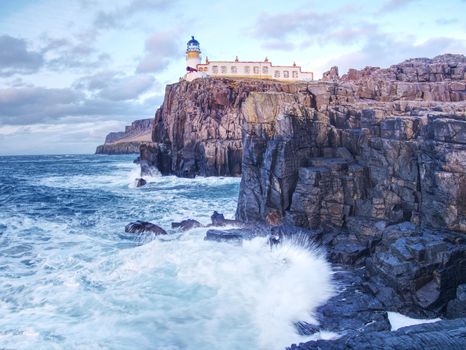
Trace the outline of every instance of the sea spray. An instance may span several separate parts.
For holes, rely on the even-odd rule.
[[[132,157],[110,156],[53,156],[0,159],[2,183],[13,187],[8,204],[0,203],[0,224],[3,228],[0,238],[0,342],[4,348],[27,349],[59,349],[63,348],[112,349],[282,349],[292,343],[307,340],[297,334],[293,324],[298,321],[312,322],[312,311],[331,294],[330,269],[324,258],[314,251],[285,241],[281,246],[271,249],[265,237],[246,241],[240,246],[203,240],[207,228],[197,228],[184,233],[171,229],[170,223],[191,217],[206,225],[214,209],[231,216],[235,211],[239,182],[238,178],[209,178],[181,179],[173,177],[157,177],[141,189],[130,188],[133,168]],[[125,225],[134,220],[151,221],[168,230],[170,235],[150,241],[138,239],[130,240],[122,238]]]

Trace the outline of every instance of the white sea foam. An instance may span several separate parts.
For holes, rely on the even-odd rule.
[[[394,331],[398,330],[400,328],[415,325],[426,323],[433,323],[441,320],[440,318],[430,319],[416,319],[394,312],[387,312],[389,321],[391,325],[391,330]]]
[[[181,179],[173,177],[155,177],[141,190],[128,187],[137,174],[133,164],[117,163],[108,171],[94,175],[50,176],[29,179],[31,183],[48,186],[51,194],[56,187],[60,196],[63,189],[104,189],[114,196],[92,206],[95,214],[76,214],[57,218],[17,215],[13,221],[0,212],[0,223],[9,225],[1,238],[5,240],[0,252],[0,289],[2,296],[0,304],[0,342],[5,348],[30,349],[80,348],[91,349],[226,349],[282,349],[290,344],[312,339],[337,336],[324,333],[306,337],[299,336],[292,323],[299,321],[314,322],[312,312],[333,293],[330,267],[317,251],[289,241],[271,250],[264,238],[257,238],[240,245],[203,241],[207,228],[199,228],[183,233],[169,229],[172,221],[193,218],[207,224],[213,209],[232,217],[236,206],[239,178],[209,178]],[[167,229],[172,234],[142,245],[120,238],[126,224],[135,219],[149,220]],[[89,201],[98,201],[93,191],[83,191],[81,195],[92,196]]]

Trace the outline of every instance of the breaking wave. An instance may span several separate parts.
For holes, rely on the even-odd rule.
[[[81,348],[92,349],[282,349],[289,344],[308,340],[298,334],[294,326],[297,321],[315,322],[312,311],[332,294],[331,273],[329,265],[317,250],[289,241],[271,250],[265,238],[256,238],[241,245],[203,241],[206,228],[199,228],[183,233],[171,230],[170,222],[193,217],[207,225],[213,209],[232,215],[235,209],[239,185],[238,178],[210,178],[180,179],[172,177],[154,177],[148,185],[137,189],[130,186],[138,175],[129,157],[115,156],[81,156],[61,157],[35,158],[8,157],[0,158],[0,174],[2,186],[12,186],[8,205],[0,204],[0,342],[4,348],[27,349]],[[138,219],[152,221],[167,229],[171,235],[145,243],[122,239],[121,235],[127,222]]]

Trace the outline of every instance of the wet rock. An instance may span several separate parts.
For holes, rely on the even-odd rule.
[[[422,312],[421,310],[430,311],[441,310],[456,294],[457,286],[466,283],[466,244],[454,238],[459,234],[425,230],[421,232],[414,232],[405,226],[399,226],[397,231],[392,227],[388,227],[384,233],[385,238],[376,248],[375,252],[366,262],[369,274],[375,279],[382,279],[385,284],[397,292],[405,303],[411,306],[412,311]],[[390,300],[380,297],[380,299],[389,305]],[[404,232],[398,230],[404,227]]]
[[[211,229],[206,232],[205,240],[211,241],[226,242],[226,241],[241,242],[243,238],[243,234],[241,230],[240,229],[228,230],[217,230]]]
[[[459,318],[461,317],[466,318],[466,284],[462,284],[458,286],[456,294],[456,298],[449,301],[447,308],[446,315],[449,318]]]
[[[336,340],[324,340],[314,341],[289,347],[290,350],[313,350],[324,349],[328,350],[357,349],[365,350],[380,349],[395,350],[402,349],[425,350],[436,350],[453,349],[458,350],[466,348],[466,318],[452,320],[446,320],[435,322],[400,328],[399,330],[391,332],[385,331],[381,331],[358,333],[344,336]]]
[[[158,235],[166,235],[167,233],[164,229],[152,223],[143,221],[136,221],[126,225],[125,230],[126,233],[152,233]]]
[[[136,187],[141,187],[147,184],[146,180],[145,180],[142,178],[138,178],[134,181],[136,181]]]
[[[221,213],[216,212],[218,211],[214,211],[214,212],[211,216],[212,226],[217,226],[236,225],[241,225],[242,223],[236,220],[225,219],[224,215]]]
[[[187,231],[194,228],[201,227],[202,227],[202,224],[199,222],[195,220],[191,219],[186,219],[188,220],[183,220],[180,222],[174,222],[171,224],[172,228],[178,228],[183,231]]]
[[[341,334],[359,333],[364,332],[386,330],[390,330],[390,325],[384,307],[377,298],[370,293],[365,287],[364,269],[355,270],[341,269],[337,269],[333,277],[335,283],[337,287],[337,291],[336,295],[332,297],[323,305],[317,308],[315,315],[319,323],[319,330],[326,330]]]

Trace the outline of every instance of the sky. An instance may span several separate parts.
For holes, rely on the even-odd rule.
[[[214,1],[150,0],[0,0],[0,155],[29,154],[93,153],[108,132],[121,130],[133,120],[153,117],[163,100],[165,85],[178,81],[184,73],[186,43],[193,34],[200,42],[203,58],[207,56],[212,60],[262,60],[267,56],[274,65],[288,65],[295,62],[318,78],[332,66],[337,65],[341,75],[351,68],[370,66],[387,67],[413,57],[432,57],[445,53],[466,54],[466,0],[350,0],[220,0]]]

